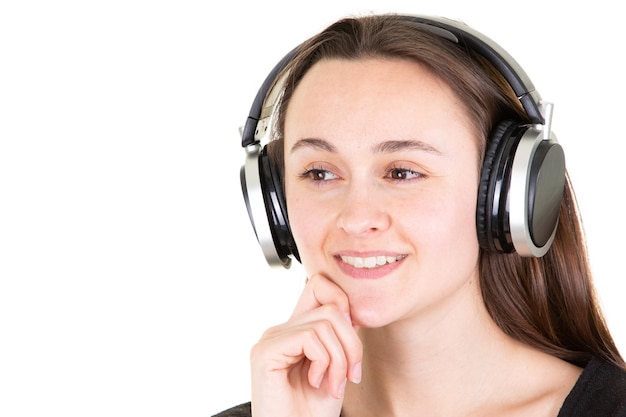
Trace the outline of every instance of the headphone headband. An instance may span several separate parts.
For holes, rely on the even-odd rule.
[[[455,43],[465,45],[489,61],[505,78],[519,100],[527,115],[533,124],[542,125],[546,122],[540,96],[529,77],[515,59],[499,45],[490,38],[461,22],[441,17],[428,17],[420,15],[402,15],[400,18],[416,23],[419,27]],[[242,130],[242,148],[260,141],[255,136],[259,122],[270,115],[263,115],[266,100],[277,77],[280,73],[293,59],[299,50],[298,46],[285,55],[272,69],[257,92],[245,124]]]
[[[297,47],[292,50],[279,61],[270,72],[259,89],[254,100],[247,119],[241,133],[242,139],[242,147],[247,147],[247,146],[255,143],[259,143],[259,140],[255,138],[256,134],[257,126],[263,115],[263,110],[265,106],[266,98],[270,95],[268,92],[281,71],[290,63],[295,56],[299,48]]]
[[[512,56],[498,44],[488,37],[465,24],[451,19],[436,17],[418,16],[403,16],[408,20],[416,23],[423,28],[458,44],[463,44],[468,46],[490,62],[505,78],[520,101],[526,113],[532,122],[539,125],[544,124],[545,120],[542,111],[541,98],[527,74]]]

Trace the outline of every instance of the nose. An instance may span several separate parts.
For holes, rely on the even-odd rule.
[[[371,235],[373,233],[383,231],[389,228],[391,221],[388,210],[389,205],[384,197],[384,193],[376,189],[376,185],[365,186],[362,184],[352,184],[345,193],[343,201],[343,206],[338,218],[338,227],[342,229],[348,234],[357,237],[363,237]]]

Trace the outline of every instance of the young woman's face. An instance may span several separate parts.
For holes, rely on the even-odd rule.
[[[376,327],[430,312],[443,311],[476,284],[478,252],[475,218],[478,181],[477,139],[458,99],[449,88],[418,64],[404,60],[365,59],[356,61],[326,60],[315,64],[300,82],[288,106],[285,122],[285,185],[290,225],[307,275],[322,273],[342,288],[349,297],[353,322],[362,326]]]

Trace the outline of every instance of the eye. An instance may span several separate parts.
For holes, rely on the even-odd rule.
[[[304,179],[308,179],[315,182],[328,181],[339,178],[338,176],[327,170],[318,168],[313,168],[305,171],[299,176]]]
[[[387,177],[392,180],[403,181],[417,179],[424,177],[424,175],[420,173],[410,169],[399,167],[391,167],[387,172]]]

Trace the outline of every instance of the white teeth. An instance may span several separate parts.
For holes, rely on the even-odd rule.
[[[363,257],[343,256],[342,254],[341,258],[344,262],[353,266],[357,268],[373,268],[377,266],[381,266],[389,263],[393,263],[403,258],[403,255],[395,256],[384,256],[384,255],[368,257]]]

